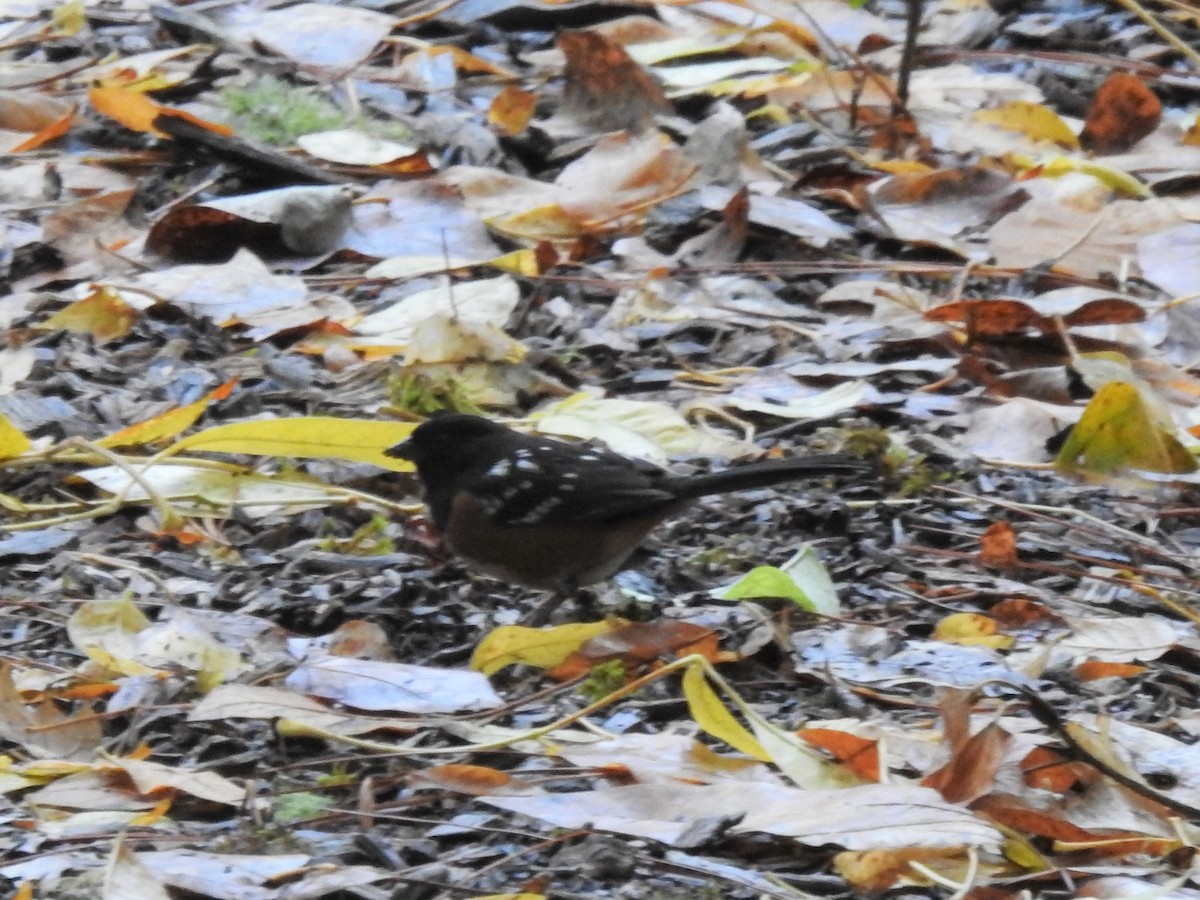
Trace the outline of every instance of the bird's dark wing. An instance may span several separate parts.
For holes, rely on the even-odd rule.
[[[474,495],[496,523],[514,525],[584,523],[600,523],[636,514],[651,513],[676,501],[676,495],[661,484],[667,475],[663,470],[649,463],[625,458],[609,451],[588,446],[540,440],[535,437],[523,442],[486,467],[477,470],[459,486]]]

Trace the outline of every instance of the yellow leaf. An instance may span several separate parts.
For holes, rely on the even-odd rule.
[[[1045,177],[1060,177],[1067,174],[1078,172],[1092,176],[1105,186],[1132,196],[1147,199],[1153,196],[1152,191],[1135,177],[1126,172],[1088,160],[1071,157],[1057,157],[1042,164],[1020,154],[1010,154],[1008,158],[1017,167],[1026,171],[1036,171]]]
[[[602,621],[593,623],[578,623],[543,629],[518,626],[503,626],[495,629],[482,640],[472,655],[469,667],[488,676],[510,665],[524,664],[543,669],[553,668],[560,664],[584,643],[596,636],[610,632],[617,626],[617,622]]]
[[[36,760],[21,766],[20,772],[23,776],[45,782],[51,780],[92,771],[92,764],[62,760]]]
[[[39,327],[43,329],[62,329],[76,333],[89,334],[102,342],[124,337],[131,330],[139,315],[138,311],[127,304],[115,290],[102,286],[86,297],[71,304],[51,317]]]
[[[493,266],[501,270],[528,277],[535,277],[541,274],[541,267],[538,262],[536,250],[526,248],[514,251],[495,258],[489,261],[489,265]]]
[[[20,455],[32,448],[32,442],[2,414],[0,414],[0,459],[9,459]]]
[[[1043,105],[1020,100],[1009,102],[995,108],[979,110],[974,115],[976,120],[1027,136],[1035,140],[1049,141],[1069,149],[1077,149],[1079,145],[1077,137],[1060,117],[1053,110]]]
[[[187,405],[169,411],[146,421],[133,425],[96,442],[100,446],[109,448],[142,445],[174,437],[191,426],[204,412],[213,401],[227,398],[236,384],[238,379],[233,379],[215,389],[199,400]]]
[[[487,119],[489,124],[502,135],[512,137],[524,131],[533,115],[537,100],[536,94],[521,89],[515,85],[509,84],[493,98],[488,110]]]
[[[684,694],[687,700],[692,717],[706,733],[723,741],[743,753],[764,762],[771,762],[772,758],[757,739],[736,720],[712,689],[699,666],[691,666],[685,671],[682,681]]]
[[[1106,186],[1129,195],[1145,199],[1150,199],[1154,197],[1153,191],[1130,173],[1091,161],[1083,161],[1077,167],[1079,172],[1092,176]]]
[[[1105,385],[1094,395],[1065,442],[1055,461],[1057,467],[1067,470],[1109,474],[1125,468],[1166,473],[1185,473],[1195,471],[1196,461],[1175,436],[1161,426],[1134,385],[1126,382],[1114,381]]]
[[[411,463],[383,455],[384,450],[406,439],[415,427],[412,423],[321,417],[301,417],[297,418],[268,419],[217,426],[190,436],[172,445],[172,453],[187,450],[301,458],[334,458],[367,463],[395,471],[412,471]]]
[[[127,675],[141,675],[153,673],[154,669],[139,662],[134,658],[139,652],[136,635],[150,626],[150,621],[130,600],[123,599],[112,601],[88,601],[74,611],[67,621],[67,634],[73,646],[89,658],[109,671]]]
[[[52,23],[60,34],[70,36],[78,34],[83,28],[86,23],[86,17],[85,4],[80,0],[69,0],[53,10],[52,17]]]
[[[573,240],[585,231],[583,224],[574,216],[565,211],[557,203],[544,206],[537,207],[505,217],[489,219],[486,223],[493,229],[511,237],[535,240],[556,241]]]
[[[984,615],[973,613],[957,613],[946,616],[938,623],[934,635],[935,639],[945,642],[971,646],[985,646],[1004,650],[1013,644],[1012,636],[998,633],[998,627],[994,620]]]
[[[1186,146],[1200,146],[1200,116],[1195,120],[1184,134],[1182,140],[1182,144]]]

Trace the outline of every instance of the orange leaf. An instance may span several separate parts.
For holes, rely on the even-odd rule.
[[[1148,671],[1147,666],[1125,663],[1107,662],[1096,660],[1081,662],[1075,669],[1076,676],[1082,681],[1096,680],[1109,677],[1131,678]]]
[[[119,686],[113,683],[95,683],[74,686],[64,691],[55,693],[56,697],[65,700],[90,700],[109,696],[119,691]]]
[[[637,779],[630,768],[623,764],[612,763],[598,766],[592,770],[595,775],[617,785],[628,785],[637,783]]]
[[[858,896],[880,894],[900,881],[910,879],[913,871],[912,863],[917,862],[929,866],[941,860],[957,860],[962,854],[962,848],[936,848],[906,847],[893,850],[845,851],[836,854],[833,860],[835,871],[850,883]]]
[[[163,107],[143,94],[121,88],[94,88],[88,92],[89,101],[96,110],[132,130],[166,137],[163,133],[154,128],[152,123]]]
[[[28,138],[11,149],[12,153],[26,152],[37,149],[67,134],[75,121],[75,111],[73,107],[70,112],[54,122],[44,127]]]
[[[824,750],[832,755],[840,762],[861,778],[870,782],[878,782],[880,773],[878,745],[876,741],[860,737],[841,730],[820,728],[803,728],[797,734],[810,745]]]
[[[1063,794],[1072,789],[1080,780],[1075,768],[1077,764],[1073,763],[1051,750],[1043,747],[1036,747],[1021,761],[1021,769],[1024,774],[1024,781],[1028,786]]]
[[[476,796],[487,796],[508,787],[513,783],[512,777],[501,771],[490,767],[466,764],[445,764],[414,772],[410,777],[414,780],[425,782],[444,788]]]
[[[984,565],[1000,568],[1008,568],[1016,566],[1018,562],[1015,532],[1010,523],[1003,521],[995,523],[987,528],[980,538],[980,559]]]
[[[200,118],[183,110],[163,106],[160,111],[160,117],[172,118],[184,121],[225,137],[232,137],[235,133],[233,129],[228,126]]]
[[[1157,128],[1161,118],[1162,106],[1156,95],[1137,77],[1129,73],[1117,72],[1104,81],[1096,92],[1089,107],[1084,127],[1080,135],[1080,143],[1086,149],[1098,154],[1120,153],[1126,151]]]

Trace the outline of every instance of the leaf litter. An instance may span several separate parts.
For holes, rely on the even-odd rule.
[[[0,299],[0,595],[5,644],[0,696],[4,796],[1,875],[17,896],[471,896],[774,897],[897,890],[949,896],[1187,895],[1200,815],[1195,460],[1200,425],[1190,252],[1197,178],[1195,21],[1165,5],[1132,11],[924,2],[913,59],[899,5],[820,2],[600,7],[471,0],[400,8],[311,3],[280,9],[17,7],[3,11],[4,291]],[[627,570],[545,632],[515,625],[535,598],[445,563],[400,464],[381,454],[425,414],[448,405],[683,468],[814,448],[877,458],[878,478],[722,497],[663,527]]]

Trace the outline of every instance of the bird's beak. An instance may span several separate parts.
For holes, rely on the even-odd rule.
[[[383,451],[384,455],[389,457],[402,459],[411,461],[415,461],[415,448],[410,438]]]

